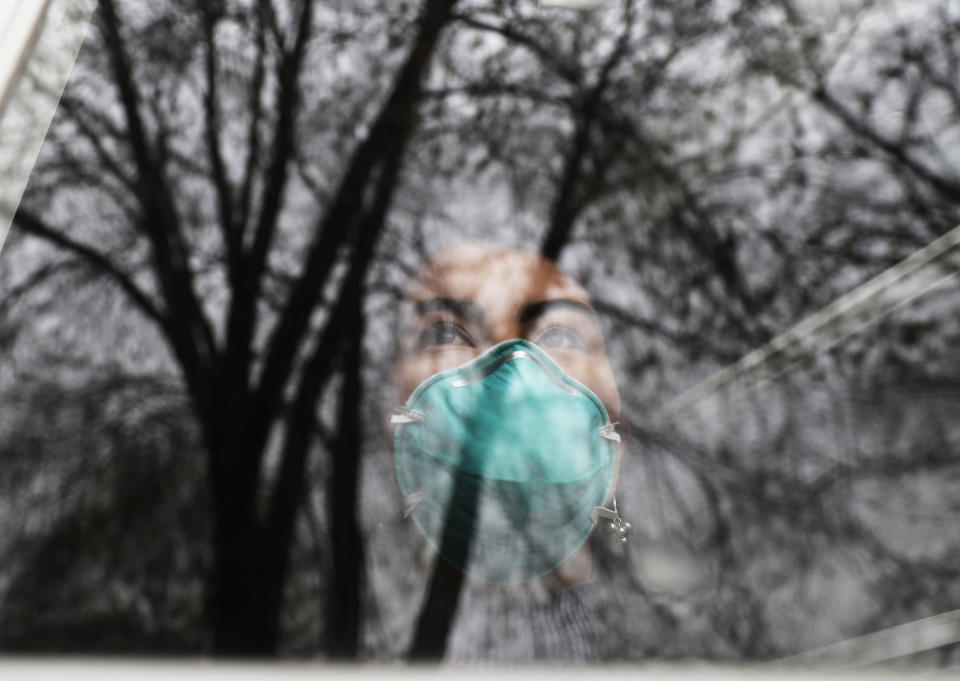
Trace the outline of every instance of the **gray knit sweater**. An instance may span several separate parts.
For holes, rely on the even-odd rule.
[[[599,656],[597,621],[591,606],[594,600],[592,584],[586,583],[566,590],[534,594],[499,591],[478,591],[467,588],[462,593],[451,633],[447,641],[446,660],[468,662],[595,662]]]

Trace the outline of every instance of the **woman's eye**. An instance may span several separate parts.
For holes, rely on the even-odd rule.
[[[553,326],[546,329],[540,333],[533,339],[536,344],[545,349],[571,349],[586,350],[586,344],[582,336],[572,328],[563,326]]]
[[[467,332],[457,324],[449,322],[434,322],[424,329],[418,341],[418,349],[425,349],[430,347],[447,345],[475,347],[475,344]]]

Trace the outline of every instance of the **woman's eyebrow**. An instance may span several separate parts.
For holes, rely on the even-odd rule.
[[[527,323],[557,309],[565,309],[574,311],[585,314],[595,320],[597,316],[596,312],[587,305],[582,302],[571,299],[553,299],[551,300],[539,301],[526,304],[520,309],[519,318],[520,323]]]
[[[485,319],[485,313],[483,307],[469,300],[446,297],[437,297],[418,301],[414,305],[414,310],[419,316],[428,312],[441,311],[449,312],[459,317],[470,319],[478,323],[483,323]]]

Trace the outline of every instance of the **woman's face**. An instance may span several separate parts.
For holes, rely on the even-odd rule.
[[[468,362],[500,342],[520,338],[533,342],[549,353],[566,372],[592,390],[604,404],[612,421],[617,421],[620,411],[620,400],[596,315],[584,289],[550,261],[532,253],[490,245],[464,244],[440,251],[428,265],[410,292],[414,315],[403,332],[400,357],[396,366],[395,381],[401,400],[405,400],[421,382],[438,372]]]
[[[490,245],[464,244],[441,251],[428,264],[409,293],[413,314],[402,331],[401,350],[394,377],[399,399],[404,402],[421,383],[438,372],[467,363],[501,342],[521,338],[539,345],[571,376],[587,387],[604,403],[611,421],[619,420],[620,400],[595,311],[584,289],[554,264],[536,254]],[[587,543],[553,572],[524,587],[534,589],[565,588],[591,577],[589,548]],[[612,490],[616,489],[622,448],[618,445]]]

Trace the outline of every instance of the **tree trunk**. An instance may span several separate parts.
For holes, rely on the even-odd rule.
[[[361,405],[362,399],[362,346],[364,334],[363,295],[357,295],[352,302],[347,325],[350,330],[344,337],[342,361],[343,378],[337,436],[333,449],[333,468],[328,492],[333,572],[329,587],[326,639],[328,653],[331,657],[341,659],[355,659],[359,651],[361,621],[360,614],[364,559],[356,513],[358,504],[360,456],[362,445]]]

